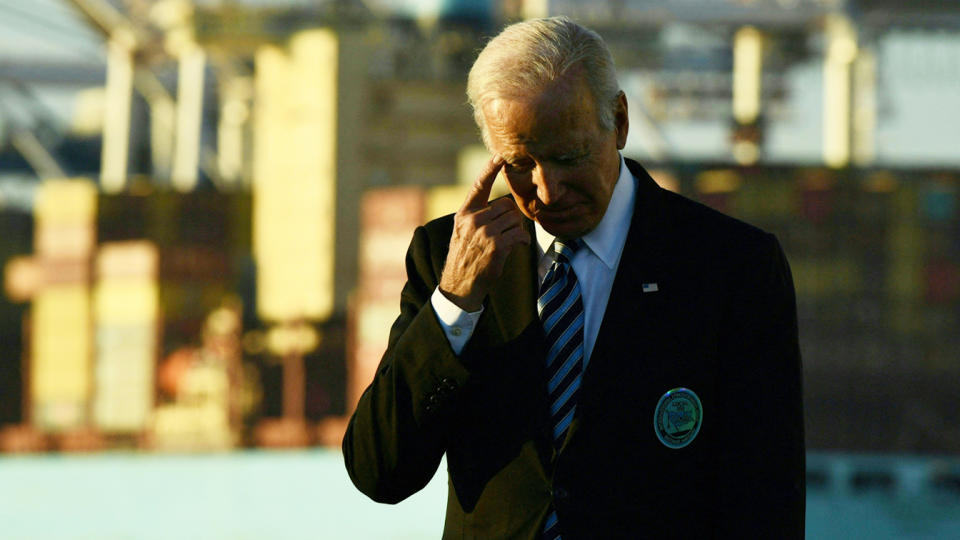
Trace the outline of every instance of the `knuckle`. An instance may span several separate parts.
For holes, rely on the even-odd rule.
[[[476,224],[476,215],[472,213],[464,213],[460,218],[459,222],[465,228],[474,228]]]

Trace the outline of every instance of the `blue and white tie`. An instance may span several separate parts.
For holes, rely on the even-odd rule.
[[[581,245],[579,240],[565,243],[558,239],[553,242],[556,259],[548,271],[540,288],[538,300],[538,311],[545,335],[548,348],[546,361],[547,387],[549,399],[554,446],[559,449],[574,414],[583,365],[584,311],[579,284],[570,263],[574,253]],[[544,539],[555,540],[560,538],[556,511],[551,509],[544,526]]]

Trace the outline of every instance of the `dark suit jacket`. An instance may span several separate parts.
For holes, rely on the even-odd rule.
[[[429,301],[443,267],[453,223],[451,215],[417,229],[407,256],[408,281],[402,293],[401,309],[376,377],[361,399],[342,443],[347,469],[357,488],[378,502],[397,503],[424,487],[447,453],[449,491],[444,538],[537,538],[552,503],[556,508],[566,538],[803,538],[804,519],[804,444],[801,379],[794,292],[787,262],[774,236],[658,187],[638,163],[627,161],[639,184],[632,223],[591,359],[584,373],[574,421],[559,452],[552,449],[543,375],[544,341],[535,308],[537,286],[535,249],[516,249],[509,257],[504,274],[490,294],[475,332],[460,356],[453,353]],[[654,410],[662,394],[676,386],[694,389],[704,406],[700,434],[685,448],[670,449],[659,441],[654,430]],[[657,283],[657,292],[642,292],[642,283]]]

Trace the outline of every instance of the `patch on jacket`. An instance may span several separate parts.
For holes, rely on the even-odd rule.
[[[659,441],[669,448],[674,449],[682,448],[690,444],[698,434],[702,423],[703,415],[703,409],[697,394],[688,388],[679,387],[667,391],[660,399],[657,404],[654,415],[654,429]]]

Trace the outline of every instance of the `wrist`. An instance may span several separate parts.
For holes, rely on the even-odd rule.
[[[438,289],[443,296],[452,303],[461,309],[467,312],[476,312],[481,310],[483,306],[483,297],[477,298],[469,295],[457,294],[458,293],[446,289],[442,283],[438,287]]]

